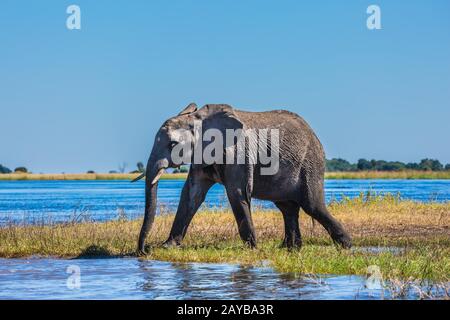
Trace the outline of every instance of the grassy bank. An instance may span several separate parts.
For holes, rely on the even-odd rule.
[[[140,175],[139,174],[117,173],[112,174],[106,173],[79,174],[45,174],[23,173],[12,173],[10,174],[0,174],[0,180],[8,181],[37,180],[130,180],[130,181]],[[161,179],[172,180],[185,180],[187,175],[183,173],[176,174],[164,174]]]
[[[387,171],[370,171],[348,172],[327,172],[324,177],[327,179],[450,179],[450,171],[423,171],[408,170],[399,172]],[[12,181],[21,180],[131,180],[138,176],[138,174],[114,173],[115,174],[104,173],[82,174],[38,174],[12,173],[10,174],[0,174],[0,180]],[[164,174],[161,179],[168,180],[182,180],[186,179],[187,174],[183,173],[179,173],[175,174]]]
[[[313,222],[307,215],[301,214],[301,225],[305,246],[299,251],[289,252],[278,247],[283,235],[283,223],[281,213],[274,211],[258,211],[253,214],[259,244],[258,248],[253,250],[245,247],[239,240],[233,216],[229,211],[201,211],[194,218],[182,247],[166,249],[159,246],[168,236],[174,215],[170,214],[156,217],[154,226],[148,239],[149,255],[145,258],[181,262],[232,262],[254,265],[268,263],[279,271],[303,274],[366,274],[368,266],[377,265],[386,278],[417,279],[432,279],[442,281],[450,281],[450,239],[449,235],[450,215],[450,203],[440,204],[436,203],[422,204],[409,201],[399,201],[394,197],[373,197],[367,200],[363,197],[330,205],[330,210],[342,222],[353,237],[355,247],[351,250],[340,250],[333,245],[321,226]],[[129,221],[122,215],[115,221],[100,223],[76,223],[48,226],[22,226],[12,225],[0,228],[0,257],[24,257],[34,255],[66,257],[121,256],[134,255],[141,221]],[[377,252],[368,250],[366,246],[399,247],[399,250]]]
[[[450,170],[442,171],[428,171],[408,170],[403,171],[368,171],[346,172],[325,172],[325,179],[450,179]]]

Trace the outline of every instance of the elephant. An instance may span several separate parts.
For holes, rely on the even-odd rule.
[[[256,247],[256,236],[251,214],[251,198],[272,201],[281,212],[284,220],[284,238],[281,245],[289,249],[301,248],[302,240],[299,225],[299,213],[301,209],[324,227],[334,242],[344,248],[351,248],[351,238],[340,223],[330,213],[325,205],[324,189],[325,155],[320,141],[306,121],[297,114],[283,110],[256,112],[241,111],[226,104],[208,104],[198,109],[196,103],[191,103],[176,116],[165,121],[157,133],[147,164],[145,172],[138,177],[133,182],[145,177],[145,212],[138,242],[138,252],[145,254],[145,240],[154,221],[157,203],[158,181],[165,169],[179,167],[181,163],[176,163],[173,158],[173,149],[182,142],[178,131],[183,130],[194,136],[194,122],[201,123],[201,130],[215,129],[225,135],[227,130],[257,130],[274,129],[278,130],[279,155],[277,172],[271,175],[263,174],[261,170],[264,166],[259,160],[242,163],[222,163],[218,161],[211,163],[191,163],[187,178],[182,190],[181,197],[168,239],[164,242],[163,246],[179,246],[186,234],[190,222],[205,198],[208,191],[214,184],[218,183],[224,186],[232,211],[236,220],[240,237],[250,247]],[[193,146],[187,157],[192,159]],[[248,149],[245,153],[248,158]]]

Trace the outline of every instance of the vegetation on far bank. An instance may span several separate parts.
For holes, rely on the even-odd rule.
[[[164,248],[160,245],[168,236],[174,215],[168,214],[157,216],[152,230],[147,240],[149,252],[145,258],[181,262],[229,262],[253,265],[268,263],[278,271],[302,274],[366,274],[368,266],[375,265],[379,267],[384,277],[396,279],[427,279],[448,282],[450,277],[450,203],[419,203],[411,201],[401,201],[393,196],[360,196],[359,198],[332,203],[328,209],[342,222],[353,238],[354,248],[350,250],[342,250],[334,245],[322,227],[303,213],[300,219],[304,245],[301,250],[289,252],[279,248],[284,230],[280,212],[255,210],[253,216],[258,238],[258,249],[247,249],[239,239],[234,216],[226,209],[204,209],[195,216],[181,248]],[[135,256],[136,243],[141,224],[141,220],[127,220],[123,211],[115,221],[72,223],[42,226],[7,225],[0,228],[0,257],[24,257],[34,255],[64,257],[126,256]],[[396,248],[378,251],[366,247]]]
[[[9,174],[0,174],[0,180],[9,180],[13,181],[18,180],[130,180],[130,181],[140,175],[136,173],[107,173],[65,174],[66,173],[58,174],[34,174],[11,173]],[[172,173],[170,174],[164,174],[160,179],[173,180],[185,180],[187,175],[186,173]]]
[[[344,172],[367,171],[385,171],[392,172],[390,171],[398,172],[407,170],[424,171],[439,171],[450,170],[450,164],[443,165],[438,159],[429,159],[427,158],[423,159],[418,163],[413,162],[407,163],[396,161],[377,160],[373,159],[372,160],[360,159],[355,163],[350,163],[349,161],[339,158],[334,158],[330,160],[326,159],[326,171],[333,172],[339,172],[344,171]]]
[[[450,179],[450,170],[440,171],[431,171],[409,170],[404,170],[400,171],[365,171],[347,172],[343,171],[339,172],[325,172],[325,178],[328,179],[437,179]]]
[[[325,177],[328,179],[450,179],[450,164],[442,165],[438,160],[432,159],[423,159],[418,163],[405,163],[397,161],[371,160],[359,159],[357,163],[351,163],[343,159],[335,158],[330,160],[326,159],[326,172]],[[145,172],[145,165],[141,162],[137,162],[136,169],[126,174],[127,163],[119,164],[118,171],[112,170],[107,173],[100,173],[90,170],[85,173],[71,174],[62,173],[58,174],[30,173],[26,167],[17,167],[13,171],[6,167],[0,165],[0,180],[130,180]],[[177,179],[185,179],[189,168],[188,166],[181,166],[180,168],[176,168],[170,173],[163,175],[162,179],[170,180]]]
[[[450,179],[450,170],[442,171],[427,171],[406,170],[402,171],[368,171],[346,172],[325,172],[325,179]],[[46,174],[24,173],[10,173],[8,174],[0,174],[0,180],[8,180],[12,181],[21,180],[131,180],[137,177],[140,173],[110,173],[62,174]],[[185,180],[188,174],[184,173],[167,173],[160,178],[163,180]]]

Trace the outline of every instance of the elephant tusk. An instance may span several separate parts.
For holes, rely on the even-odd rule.
[[[144,176],[145,178],[145,173],[143,173],[141,174],[137,177],[132,180],[131,183],[133,183],[143,178]]]
[[[157,183],[160,178],[165,171],[164,168],[161,168],[158,172],[154,179],[153,180],[151,184],[153,185]]]

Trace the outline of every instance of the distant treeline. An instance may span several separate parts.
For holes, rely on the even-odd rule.
[[[347,171],[345,172],[356,171],[397,171],[410,170],[433,171],[437,171],[450,170],[450,164],[442,165],[439,160],[433,159],[423,159],[418,163],[405,163],[398,161],[372,160],[360,159],[355,163],[351,163],[346,160],[338,158],[334,158],[330,160],[326,159],[326,171],[332,172]]]
[[[349,161],[339,158],[334,158],[330,160],[326,159],[326,171],[331,172],[347,172],[370,171],[402,171],[406,170],[427,171],[441,171],[450,170],[450,164],[442,165],[439,160],[433,159],[423,159],[418,163],[405,163],[398,161],[372,160],[360,159],[355,163],[350,163]],[[131,173],[140,173],[145,171],[145,168],[142,162],[137,162],[137,169],[130,172]],[[181,166],[181,167],[173,170],[173,173],[184,173],[188,172],[189,168],[188,166]],[[0,174],[12,173],[12,170],[0,164]],[[13,172],[20,173],[26,173],[29,171],[24,167],[16,167]],[[110,174],[119,173],[125,173],[125,166],[122,170],[118,171],[114,170],[109,171]],[[92,169],[86,173],[95,173]]]
[[[12,170],[0,164],[0,174],[5,173],[3,174],[12,173]],[[18,167],[14,169],[14,172],[21,173],[27,173],[27,169],[24,167]]]

